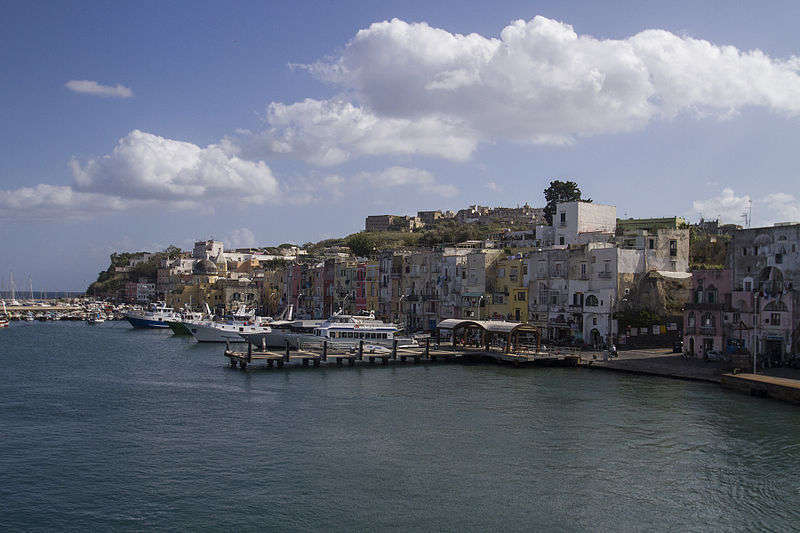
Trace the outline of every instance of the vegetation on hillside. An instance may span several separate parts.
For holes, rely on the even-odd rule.
[[[727,256],[728,248],[731,238],[731,234],[713,234],[702,231],[696,226],[690,226],[690,256],[689,261],[691,269],[723,269],[727,264]]]

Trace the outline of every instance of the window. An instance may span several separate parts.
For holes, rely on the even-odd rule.
[[[744,290],[749,292],[752,291],[752,285],[753,287],[752,280],[745,280],[744,283]]]
[[[715,290],[709,290],[707,293],[707,301],[709,304],[713,304],[717,303],[716,301],[717,291]]]
[[[563,227],[564,226],[566,225],[566,213],[562,212],[561,214],[560,212],[560,223]]]
[[[585,305],[590,307],[594,307],[598,305],[598,298],[594,295],[590,295],[586,297],[585,301]]]
[[[584,276],[586,275],[587,267],[586,263],[581,263],[581,275]]]
[[[562,235],[560,238],[559,236],[559,243],[560,245],[564,245],[565,243],[565,239]]]
[[[517,301],[525,301],[526,299],[526,293],[524,292],[518,292],[516,296]]]
[[[694,327],[695,325],[695,316],[694,312],[690,312],[688,315],[687,320],[687,326],[690,327]]]
[[[742,256],[747,256],[747,247],[742,247],[741,253],[742,251]]]
[[[677,256],[677,240],[670,240],[669,247],[669,254],[672,258],[673,257]]]
[[[770,320],[770,324],[774,326],[779,326],[781,321],[780,318],[780,313],[771,313]]]
[[[648,247],[651,251],[652,250],[655,248],[655,239],[651,238],[648,241]]]
[[[706,328],[713,328],[714,326],[714,318],[712,314],[711,313],[707,313],[702,316],[701,327]]]
[[[775,255],[775,263],[778,264],[782,264],[783,254],[778,253],[778,254]]]
[[[597,316],[593,316],[593,325],[596,326],[598,322],[598,320]]]

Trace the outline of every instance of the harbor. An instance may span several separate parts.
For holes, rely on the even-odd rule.
[[[644,520],[690,530],[699,519],[714,516],[721,528],[790,530],[800,516],[786,501],[794,487],[792,466],[798,459],[798,408],[788,403],[750,397],[713,384],[593,369],[487,363],[390,361],[384,366],[381,360],[305,367],[296,359],[280,370],[257,361],[242,371],[229,369],[224,344],[203,344],[165,330],[133,329],[127,322],[113,321],[93,327],[77,322],[14,324],[1,334],[4,341],[0,411],[2,456],[16,458],[3,469],[7,487],[4,522],[9,528],[202,529],[209,515],[232,530],[245,524],[280,524],[283,529],[418,529],[422,522],[435,528],[490,528],[499,522],[484,509],[507,507],[501,520],[519,525],[568,526],[582,519],[600,529],[633,529]],[[606,495],[629,494],[631,479],[637,484],[636,505]],[[323,494],[363,494],[349,504]],[[574,502],[577,512],[564,513],[563,502]],[[673,512],[678,508],[696,509],[692,515]],[[613,520],[604,512],[615,508]]]

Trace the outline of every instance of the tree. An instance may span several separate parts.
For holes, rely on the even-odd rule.
[[[373,247],[373,243],[371,238],[362,232],[350,235],[346,240],[346,244],[354,255],[358,257],[367,257],[372,253]]]
[[[169,259],[173,259],[179,257],[182,251],[181,249],[173,245],[169,245],[164,252],[168,260]]]
[[[552,180],[549,185],[544,191],[546,203],[544,210],[545,217],[548,223],[552,224],[554,215],[556,211],[556,207],[558,203],[577,201],[591,202],[593,200],[581,198],[581,191],[576,182],[568,181]]]

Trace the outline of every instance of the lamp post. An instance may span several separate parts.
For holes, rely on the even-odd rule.
[[[398,315],[402,315],[402,300],[406,298],[406,294],[402,294],[398,300]],[[405,331],[407,328],[407,319],[404,319],[403,330]]]

